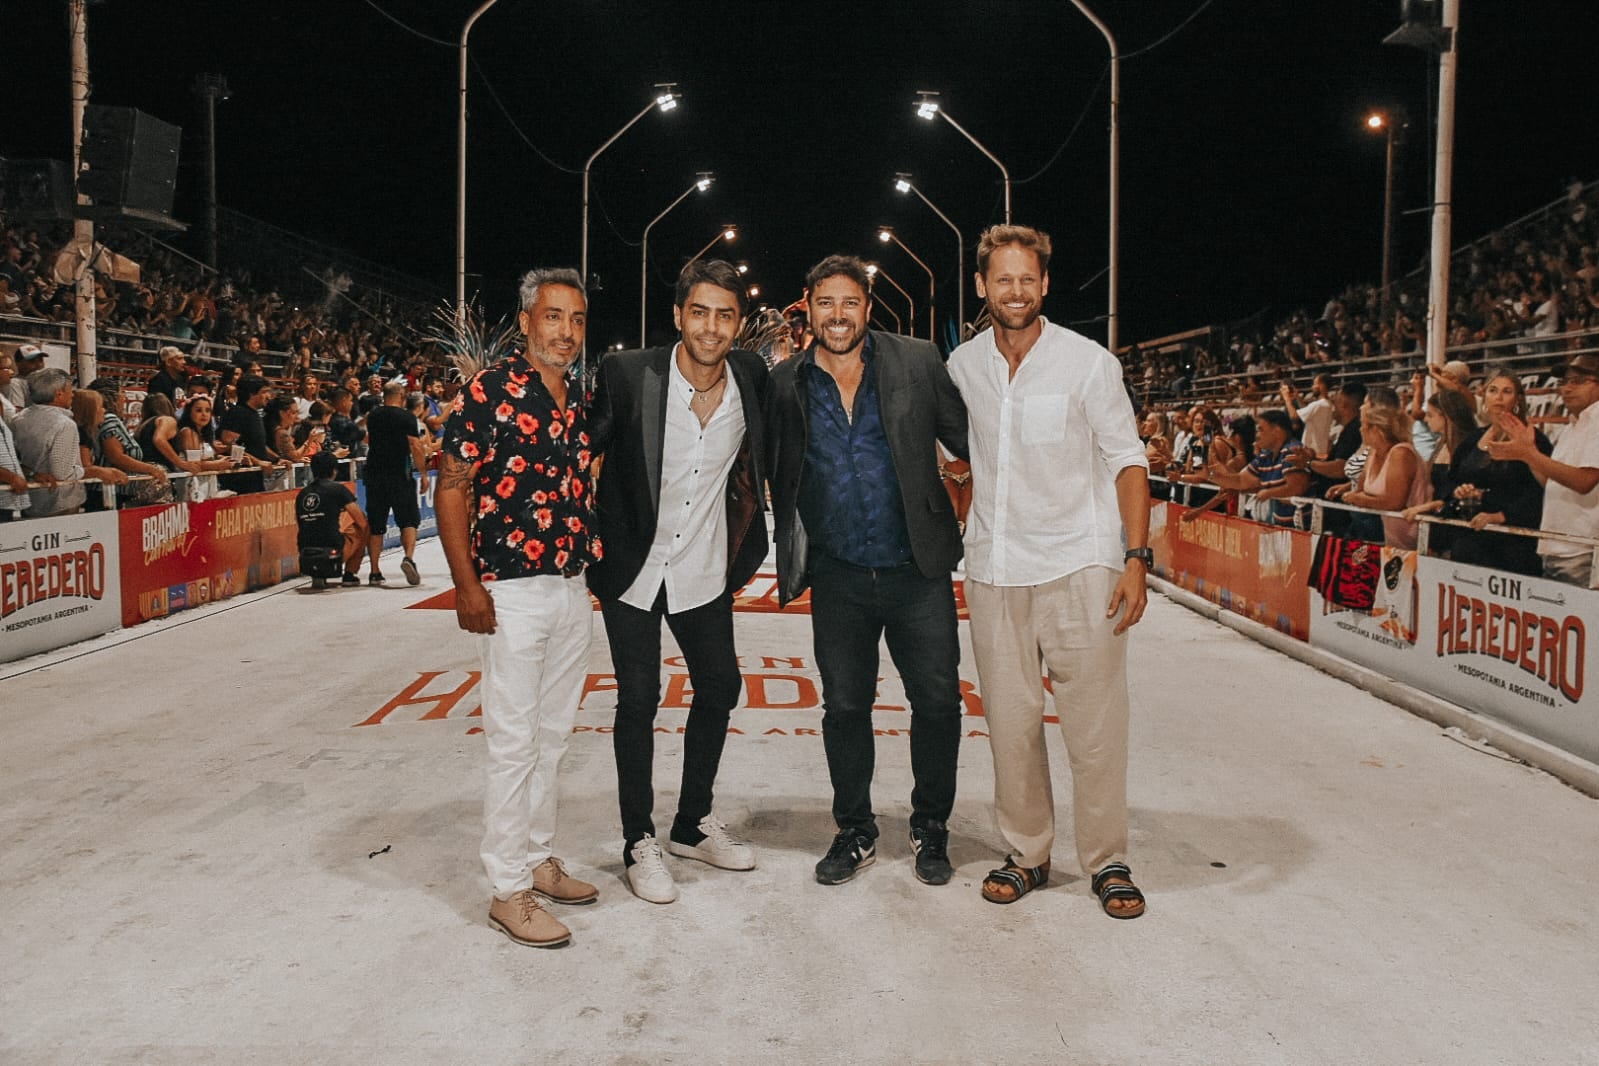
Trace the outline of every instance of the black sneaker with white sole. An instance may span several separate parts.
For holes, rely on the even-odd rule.
[[[864,831],[857,829],[844,829],[836,834],[826,855],[815,866],[815,876],[818,883],[826,885],[838,885],[851,880],[857,872],[875,862],[875,841]]]
[[[953,868],[947,857],[948,829],[933,827],[920,828],[914,827],[910,831],[910,840],[915,858],[914,867],[916,876],[923,884],[940,885],[948,883],[953,874]]]

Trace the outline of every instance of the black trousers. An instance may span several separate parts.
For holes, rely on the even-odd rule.
[[[622,824],[627,850],[645,835],[654,835],[653,812],[654,723],[661,692],[661,622],[663,618],[683,651],[693,693],[684,739],[683,773],[675,828],[690,831],[711,811],[715,780],[726,739],[730,712],[738,702],[742,683],[733,642],[731,593],[725,593],[707,604],[675,614],[668,612],[664,585],[651,609],[641,610],[616,599],[601,603],[618,689],[618,701],[613,736]]]
[[[948,575],[926,578],[911,564],[888,569],[863,569],[813,552],[809,567],[814,648],[823,687],[823,739],[834,793],[833,816],[840,829],[860,829],[875,839],[878,834],[870,794],[875,765],[875,740],[871,713],[878,684],[879,639],[886,639],[890,655],[901,676],[911,707],[910,753],[914,782],[910,823],[913,828],[941,827],[951,813],[955,796],[961,711],[958,666],[960,656],[952,581]]]

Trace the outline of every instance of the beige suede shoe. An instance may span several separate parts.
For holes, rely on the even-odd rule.
[[[561,860],[551,856],[533,870],[532,891],[548,901],[561,904],[574,905],[590,904],[597,900],[599,892],[596,886],[568,875]]]
[[[489,922],[516,943],[529,947],[550,948],[563,946],[570,941],[570,930],[545,910],[531,889],[516,893],[509,900],[492,899],[489,915]]]

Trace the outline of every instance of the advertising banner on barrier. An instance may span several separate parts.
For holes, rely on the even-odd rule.
[[[1599,624],[1599,591],[1422,556],[1413,552],[1322,537],[1317,546],[1318,587],[1311,594],[1311,644],[1459,705],[1500,720],[1584,758],[1599,761],[1599,701],[1582,702],[1593,653],[1586,641],[1587,628]]]
[[[117,514],[108,511],[0,524],[0,661],[9,661],[63,646],[116,629],[122,621]]]
[[[1311,562],[1312,537],[1304,531],[1278,528],[1215,513],[1205,513],[1186,523],[1180,519],[1192,509],[1173,503],[1156,503],[1151,510],[1150,544],[1155,554],[1155,574],[1222,607],[1301,640],[1309,640],[1310,601],[1306,581]]]
[[[420,522],[418,529],[419,539],[437,536],[437,522],[434,504],[434,493],[438,479],[436,474],[429,478],[426,492],[421,495],[419,500]],[[401,539],[399,530],[390,514],[388,521],[383,543],[385,549],[401,546]],[[364,513],[371,517],[367,507],[365,481],[356,484],[357,501]]]
[[[280,491],[125,510],[121,512],[122,623],[130,625],[276,583],[298,573],[297,528],[294,506],[296,491]]]

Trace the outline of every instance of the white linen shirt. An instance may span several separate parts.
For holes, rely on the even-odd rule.
[[[1323,458],[1328,454],[1332,440],[1333,410],[1332,404],[1328,398],[1319,398],[1295,412],[1305,428],[1301,438],[1303,444],[1318,458]]]
[[[1553,532],[1561,532],[1599,539],[1599,487],[1587,494],[1580,494],[1550,478],[1545,485],[1541,529]],[[1574,421],[1564,428],[1551,453],[1551,458],[1567,465],[1582,468],[1599,468],[1599,404],[1593,404],[1583,410]],[[1555,558],[1568,558],[1588,555],[1592,550],[1580,544],[1544,538],[1538,545],[1539,554]]]
[[[990,329],[962,345],[949,356],[949,371],[968,408],[973,497],[965,534],[965,573],[973,580],[1002,587],[1039,585],[1093,565],[1124,569],[1124,534],[1115,487],[1115,476],[1128,467],[1149,468],[1118,362],[1110,352],[1087,338],[1042,319],[1043,331],[1012,377]]]
[[[676,361],[680,345],[674,349],[670,362],[658,514],[652,547],[637,577],[622,596],[622,602],[641,610],[651,610],[664,582],[669,613],[675,614],[709,603],[724,591],[728,578],[727,479],[747,430],[740,395],[731,367],[726,370],[726,383],[719,406],[703,428],[692,408],[695,389],[682,374]]]

